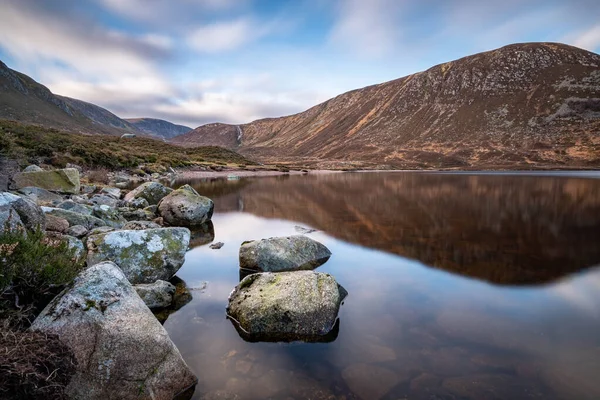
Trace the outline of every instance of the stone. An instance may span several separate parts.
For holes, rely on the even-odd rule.
[[[150,205],[155,205],[159,203],[163,198],[173,191],[172,189],[168,188],[161,184],[156,182],[146,182],[130,192],[125,195],[124,200],[129,202],[130,201],[140,197],[146,199]]]
[[[23,172],[40,172],[44,170],[40,167],[36,165],[30,165],[23,169]]]
[[[216,242],[218,243],[214,243],[209,246],[212,249],[219,249],[223,247],[224,245],[224,243],[222,242]]]
[[[197,380],[164,329],[136,292],[123,273],[114,263],[105,262],[90,267],[81,272],[70,287],[57,296],[42,312],[33,323],[31,330],[57,335],[62,342],[72,350],[77,362],[77,369],[66,390],[67,397],[77,400],[125,399],[160,400],[172,399],[178,394],[194,386]]]
[[[105,225],[113,227],[118,229],[122,227],[128,221],[122,217],[117,210],[107,205],[97,205],[92,208],[92,213],[95,217],[99,218],[105,222]]]
[[[186,228],[161,228],[157,229],[115,231],[102,234],[88,236],[87,244],[88,252],[88,266],[104,261],[112,261],[119,265],[132,284],[153,283],[157,280],[167,280],[173,276],[183,264],[190,239],[190,231]]]
[[[149,206],[149,205],[148,201],[144,198],[140,197],[135,199],[134,199],[127,203],[129,208],[130,207],[136,209],[143,209]]]
[[[114,198],[115,197],[99,194],[92,196],[89,200],[90,203],[94,205],[106,205],[113,208],[117,208],[118,206],[119,200]]]
[[[122,228],[124,230],[141,230],[150,229],[161,228],[161,226],[151,221],[130,221],[125,224]]]
[[[18,192],[26,196],[35,202],[39,205],[43,205],[56,204],[61,202],[65,199],[61,196],[44,189],[36,187],[25,187],[18,190]]]
[[[18,214],[25,228],[31,231],[38,230],[45,230],[46,224],[46,220],[45,215],[40,206],[39,206],[33,201],[26,197],[19,196],[6,192],[0,192],[0,206],[5,205],[12,207]]]
[[[95,185],[81,185],[80,192],[83,194],[90,194],[94,193],[97,189],[97,186]]]
[[[48,214],[46,217],[46,230],[55,232],[64,233],[69,229],[69,223],[67,220]]]
[[[246,339],[250,340],[279,341],[288,341],[297,340],[314,341],[331,333],[336,323],[340,304],[347,294],[346,290],[338,284],[331,275],[312,271],[298,271],[296,272],[268,273],[258,273],[247,276],[237,285],[230,295],[227,310],[228,316],[247,334]]]
[[[79,214],[88,215],[92,215],[92,208],[89,206],[82,204],[79,203],[72,200],[66,200],[57,205],[56,208],[59,208],[65,210],[71,211]]]
[[[107,226],[101,226],[103,227],[98,227],[93,229],[88,232],[88,236],[106,233],[111,232],[116,230],[115,228]]]
[[[119,207],[118,212],[128,221],[140,221],[144,220],[146,221],[150,221],[155,218],[154,214],[149,212],[145,210],[137,209],[126,207]]]
[[[79,170],[71,168],[49,171],[25,172],[18,173],[13,176],[13,189],[21,189],[25,187],[33,186],[57,192],[76,194],[80,192],[80,183]]]
[[[129,187],[129,183],[127,182],[117,182],[113,185],[116,187],[122,189],[127,189]]]
[[[210,220],[212,216],[214,208],[214,204],[212,200],[206,197],[199,195],[190,185],[184,185],[163,198],[158,205],[158,212],[167,224],[174,226],[186,226],[190,227],[202,225]]]
[[[395,386],[400,383],[399,377],[391,370],[382,367],[361,363],[357,363],[349,366],[342,371],[342,376],[346,384],[355,395],[364,400],[377,400],[383,397]]]
[[[71,168],[75,169],[80,173],[84,172],[83,171],[83,168],[80,166],[76,164],[70,163],[68,163],[64,166],[67,168]]]
[[[0,205],[0,232],[25,232],[26,229],[17,212],[9,205]]]
[[[84,226],[86,229],[90,230],[94,228],[107,225],[104,221],[96,217],[90,215],[86,215],[71,211],[58,208],[42,207],[42,210],[47,214],[53,215],[67,220],[71,226],[80,225]]]
[[[74,225],[76,226],[69,227],[65,233],[69,235],[80,239],[87,235],[88,234],[88,230],[83,226],[79,225]],[[49,215],[46,216],[49,217]]]
[[[140,297],[150,309],[162,308],[170,306],[173,300],[173,296],[176,290],[176,287],[167,281],[157,280],[156,282],[149,284],[140,284],[134,285],[134,288]]]
[[[331,252],[322,244],[308,237],[299,235],[285,237],[277,237],[255,241],[247,241],[242,243],[239,253],[240,268],[256,271],[269,272],[275,272],[301,270],[310,270],[318,267],[327,261],[331,257]]]
[[[76,264],[81,265],[85,262],[86,250],[81,240],[75,237],[69,235],[63,234],[56,232],[46,232],[44,239],[48,244],[53,245],[57,245],[62,242],[66,243],[69,250],[74,250],[74,258],[73,260]]]

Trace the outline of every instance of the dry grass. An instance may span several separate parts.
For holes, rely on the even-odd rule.
[[[97,183],[106,185],[110,182],[109,175],[108,177],[109,170],[105,168],[101,168],[97,169],[91,170],[88,173],[88,179],[90,183]]]
[[[28,399],[59,400],[66,399],[65,390],[75,370],[76,362],[74,357],[66,346],[61,343],[57,337],[47,335],[37,332],[13,330],[6,321],[0,325],[0,398],[7,400],[23,400]]]

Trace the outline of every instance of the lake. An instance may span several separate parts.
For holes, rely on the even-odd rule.
[[[528,174],[390,172],[386,173],[357,173],[184,181],[202,194],[215,200],[213,223],[195,234],[185,263],[177,275],[190,288],[177,310],[163,324],[191,368],[199,377],[194,399],[586,399],[600,399],[600,209],[600,181],[595,174]],[[240,279],[238,252],[242,241],[297,234],[315,228],[308,236],[326,245],[334,255],[316,271],[331,273],[349,294],[340,309],[339,324],[328,343],[253,343],[244,341],[224,314],[229,294]],[[212,241],[225,243],[219,250],[209,248]]]

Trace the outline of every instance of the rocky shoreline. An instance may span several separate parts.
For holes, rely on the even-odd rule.
[[[37,316],[28,330],[56,337],[72,352],[77,366],[64,393],[72,399],[168,399],[189,397],[198,381],[161,324],[172,310],[180,309],[191,297],[189,290],[174,276],[182,265],[191,242],[210,243],[214,237],[211,220],[214,203],[187,185],[172,189],[158,182],[161,178],[174,179],[176,172],[144,176],[115,173],[108,174],[109,185],[93,184],[76,167],[57,170],[43,170],[36,166],[30,166],[12,177],[10,191],[0,193],[0,222],[3,234],[17,234],[27,236],[40,231],[53,243],[66,245],[74,255],[72,261],[81,271]],[[244,339],[254,341],[327,341],[335,330],[339,308],[347,293],[330,275],[311,271],[328,260],[331,254],[325,246],[304,236],[294,236],[287,238],[274,238],[244,243],[240,249],[240,265],[248,274],[233,291],[226,312]],[[223,174],[231,171],[212,171]]]

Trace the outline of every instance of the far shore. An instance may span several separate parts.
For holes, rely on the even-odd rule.
[[[256,171],[237,169],[233,169],[229,170],[224,170],[220,171],[208,170],[204,171],[200,170],[185,170],[177,173],[177,179],[215,178],[240,177],[271,176],[294,175],[332,174],[345,172],[340,170],[308,170],[308,172],[304,172],[300,170],[291,170],[287,172],[272,170],[254,170]]]

